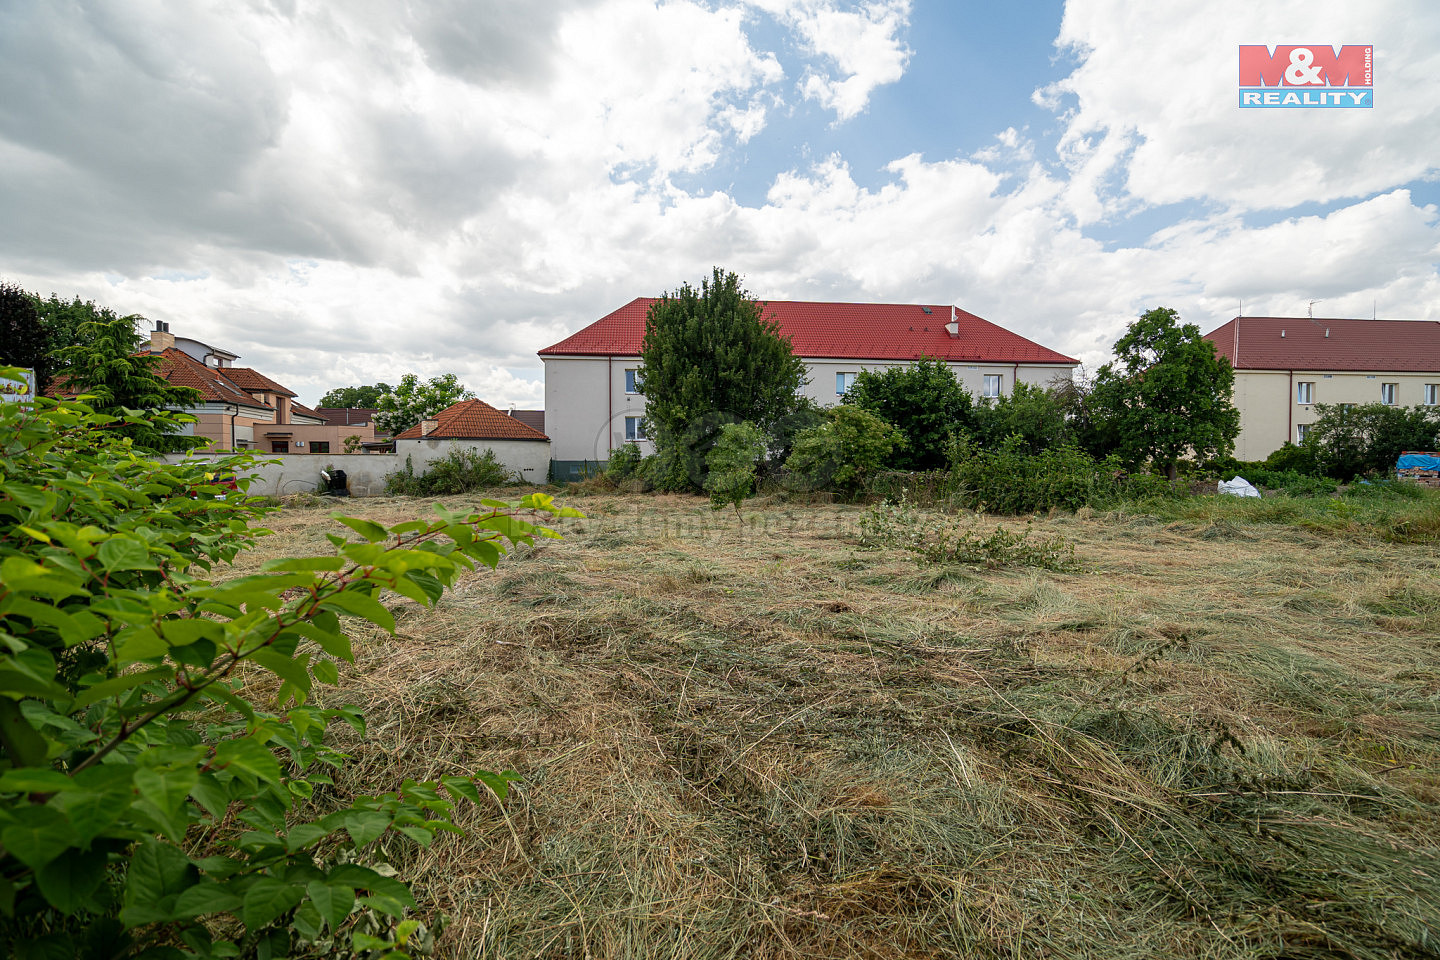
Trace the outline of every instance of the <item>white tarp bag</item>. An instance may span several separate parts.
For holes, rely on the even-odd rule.
[[[1218,493],[1244,497],[1261,497],[1260,491],[1241,477],[1237,476],[1228,481],[1220,481],[1218,485]]]

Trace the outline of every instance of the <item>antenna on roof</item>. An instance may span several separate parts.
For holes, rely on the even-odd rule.
[[[1377,301],[1374,299],[1372,299],[1372,320],[1377,319]]]
[[[1243,317],[1243,298],[1241,298],[1239,304],[1239,311],[1237,316]]]
[[[1313,319],[1313,307],[1315,303],[1323,302],[1323,298],[1310,300],[1307,309],[1307,316],[1311,319]]]

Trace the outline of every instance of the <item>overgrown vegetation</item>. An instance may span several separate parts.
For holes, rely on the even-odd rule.
[[[508,547],[555,535],[524,517],[566,515],[542,495],[388,527],[363,519],[336,517],[323,548],[278,557],[238,578],[227,569],[269,532],[254,526],[265,508],[206,479],[215,468],[241,473],[248,460],[166,465],[141,457],[116,420],[79,404],[40,399],[0,405],[0,873],[0,947],[15,957],[153,958],[284,957],[299,949],[313,954],[402,956],[427,941],[411,890],[385,862],[386,850],[422,849],[449,830],[460,806],[483,802],[481,791],[503,799],[510,776],[460,765],[434,777],[379,779],[337,788],[335,778],[351,758],[336,737],[366,735],[364,710],[312,700],[355,656],[350,635],[357,623],[394,631],[393,596],[427,607],[479,565],[495,566]]]
[[[373,632],[341,675],[342,697],[366,704],[371,734],[337,741],[355,760],[335,778],[342,795],[357,783],[431,779],[460,765],[519,772],[504,819],[462,810],[467,835],[396,849],[393,863],[451,920],[436,948],[445,956],[894,959],[912,957],[1252,960],[1307,957],[1408,960],[1434,956],[1440,925],[1440,665],[1440,563],[1432,543],[1393,543],[1371,521],[1383,510],[1440,513],[1436,498],[1381,492],[1330,499],[1194,497],[989,524],[1035,541],[1064,536],[1080,561],[1073,570],[913,562],[911,552],[857,550],[863,507],[748,501],[743,529],[689,497],[592,497],[562,544],[521,554],[507,576],[459,592],[436,608],[398,607],[399,639]],[[283,514],[248,565],[321,548],[332,524],[315,510]],[[386,524],[411,505],[360,502],[372,519]],[[1332,502],[1355,506],[1354,517],[1311,528]]]
[[[922,511],[902,498],[898,501],[885,501],[871,508],[860,520],[860,546],[870,549],[891,548],[905,550],[930,563],[976,564],[989,568],[1026,566],[1056,571],[1072,570],[1076,563],[1073,543],[1060,536],[1031,540],[1029,528],[1017,533],[997,524],[986,524],[978,514],[950,515]]]
[[[415,474],[412,457],[407,455],[403,469],[385,476],[386,494],[392,496],[432,497],[460,494],[496,488],[514,482],[515,477],[489,448],[482,451],[452,447],[445,456],[429,462],[424,473]]]

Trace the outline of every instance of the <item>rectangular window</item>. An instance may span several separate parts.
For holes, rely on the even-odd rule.
[[[1393,383],[1381,383],[1381,403],[1385,405],[1396,405],[1396,394],[1397,384]]]
[[[841,396],[845,395],[854,384],[857,374],[854,372],[841,372],[836,374],[836,394]]]
[[[1308,433],[1311,428],[1311,424],[1296,424],[1296,444],[1303,444]]]
[[[1314,403],[1314,388],[1315,384],[1312,382],[1299,382],[1297,385],[1297,392],[1296,403],[1306,405]]]
[[[272,441],[272,453],[289,453],[289,441]]]
[[[627,442],[633,442],[646,440],[647,438],[644,432],[643,417],[628,416],[625,419],[625,438]]]
[[[1440,384],[1424,384],[1424,404],[1428,406],[1433,406],[1440,405]]]
[[[987,399],[997,399],[1001,396],[1002,382],[1002,375],[992,375],[986,374],[983,378],[982,398]]]
[[[640,369],[625,369],[625,394],[640,394],[643,383],[643,376]]]
[[[328,454],[330,451],[330,443],[327,441],[311,441],[309,445],[311,453],[318,454]]]

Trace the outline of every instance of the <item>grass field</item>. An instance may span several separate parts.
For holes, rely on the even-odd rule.
[[[428,916],[449,915],[436,952],[451,957],[1337,957],[1382,958],[1440,956],[1440,545],[1341,516],[1316,524],[1264,504],[1196,500],[1158,515],[1136,511],[1035,519],[1031,537],[1064,536],[1076,549],[1072,570],[920,564],[904,552],[859,548],[860,507],[759,502],[739,521],[690,498],[597,496],[566,501],[589,514],[553,541],[472,576],[431,611],[398,600],[399,636],[357,634],[358,661],[326,700],[363,704],[372,722],[339,789],[393,790],[403,778],[510,768],[525,779],[508,801],[464,813],[468,834],[422,850],[403,838],[382,851],[415,885]],[[320,550],[325,532],[345,532],[321,509],[290,508],[269,519],[276,532],[246,563]],[[427,501],[376,500],[344,503],[349,512],[391,522],[429,511]],[[1438,529],[1432,502],[1409,520]],[[963,521],[984,531],[998,520]]]

